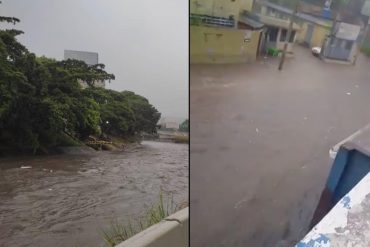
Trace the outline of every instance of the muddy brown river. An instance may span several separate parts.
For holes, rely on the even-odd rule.
[[[27,247],[63,247],[104,246],[101,231],[110,225],[113,220],[120,220],[134,219],[140,215],[152,204],[158,201],[161,189],[165,195],[173,195],[175,203],[182,203],[188,201],[188,145],[145,141],[141,146],[127,151],[101,152],[87,155],[61,155],[37,157],[25,157],[0,159],[0,247]],[[33,168],[20,168],[29,166]]]

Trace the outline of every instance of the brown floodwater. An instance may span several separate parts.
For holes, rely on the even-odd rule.
[[[204,65],[191,65],[190,70],[191,164],[190,203],[190,241],[192,247],[285,247],[294,246],[306,234],[315,209],[329,173],[332,162],[329,158],[329,151],[331,147],[370,122],[369,105],[370,82],[369,77],[370,59],[360,55],[355,66],[327,63],[313,56],[310,50],[299,46],[294,46],[294,58],[287,59],[282,71],[277,70],[279,60],[274,58],[264,58],[252,64]]]
[[[145,141],[141,146],[126,151],[98,152],[87,155],[64,155],[29,157],[23,157],[0,159],[0,247],[10,246],[14,247],[33,246],[41,247],[46,246],[61,247],[104,246],[101,230],[109,226],[112,221],[134,219],[142,214],[151,205],[159,200],[160,190],[166,195],[172,195],[176,203],[182,203],[188,201],[188,145]],[[20,168],[29,166],[33,168]]]

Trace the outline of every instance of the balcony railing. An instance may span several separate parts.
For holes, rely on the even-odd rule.
[[[230,18],[218,17],[205,15],[195,14],[190,14],[190,21],[191,25],[206,25],[222,27],[235,27],[235,20]]]

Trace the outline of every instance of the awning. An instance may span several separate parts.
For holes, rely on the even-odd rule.
[[[264,26],[264,24],[259,21],[257,16],[252,14],[248,12],[243,12],[239,17],[239,22],[243,23],[253,28],[254,29],[262,29]]]
[[[259,19],[260,22],[268,26],[271,26],[281,28],[288,29],[290,20],[285,20],[268,16],[262,15],[258,15]],[[293,24],[292,29],[295,30],[300,30],[301,28],[298,24],[294,23]]]

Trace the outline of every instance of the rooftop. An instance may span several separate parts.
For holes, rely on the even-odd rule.
[[[287,20],[280,19],[275,17],[267,16],[259,14],[258,15],[260,22],[261,22],[269,26],[277,27],[282,28],[288,29],[289,25],[289,21]],[[294,23],[293,24],[293,30],[300,30],[301,28],[298,24]]]
[[[250,13],[250,12],[245,11],[241,13],[239,17],[239,21],[246,24],[250,26],[254,29],[260,29],[264,27],[264,25],[261,21],[260,23],[259,17],[255,14]]]
[[[326,27],[331,27],[332,23],[332,21],[324,18],[307,14],[302,12],[298,12],[296,16],[306,21]],[[257,1],[258,4],[266,6],[274,9],[279,12],[292,15],[293,14],[293,10],[267,1],[262,1],[264,0],[260,1]]]

